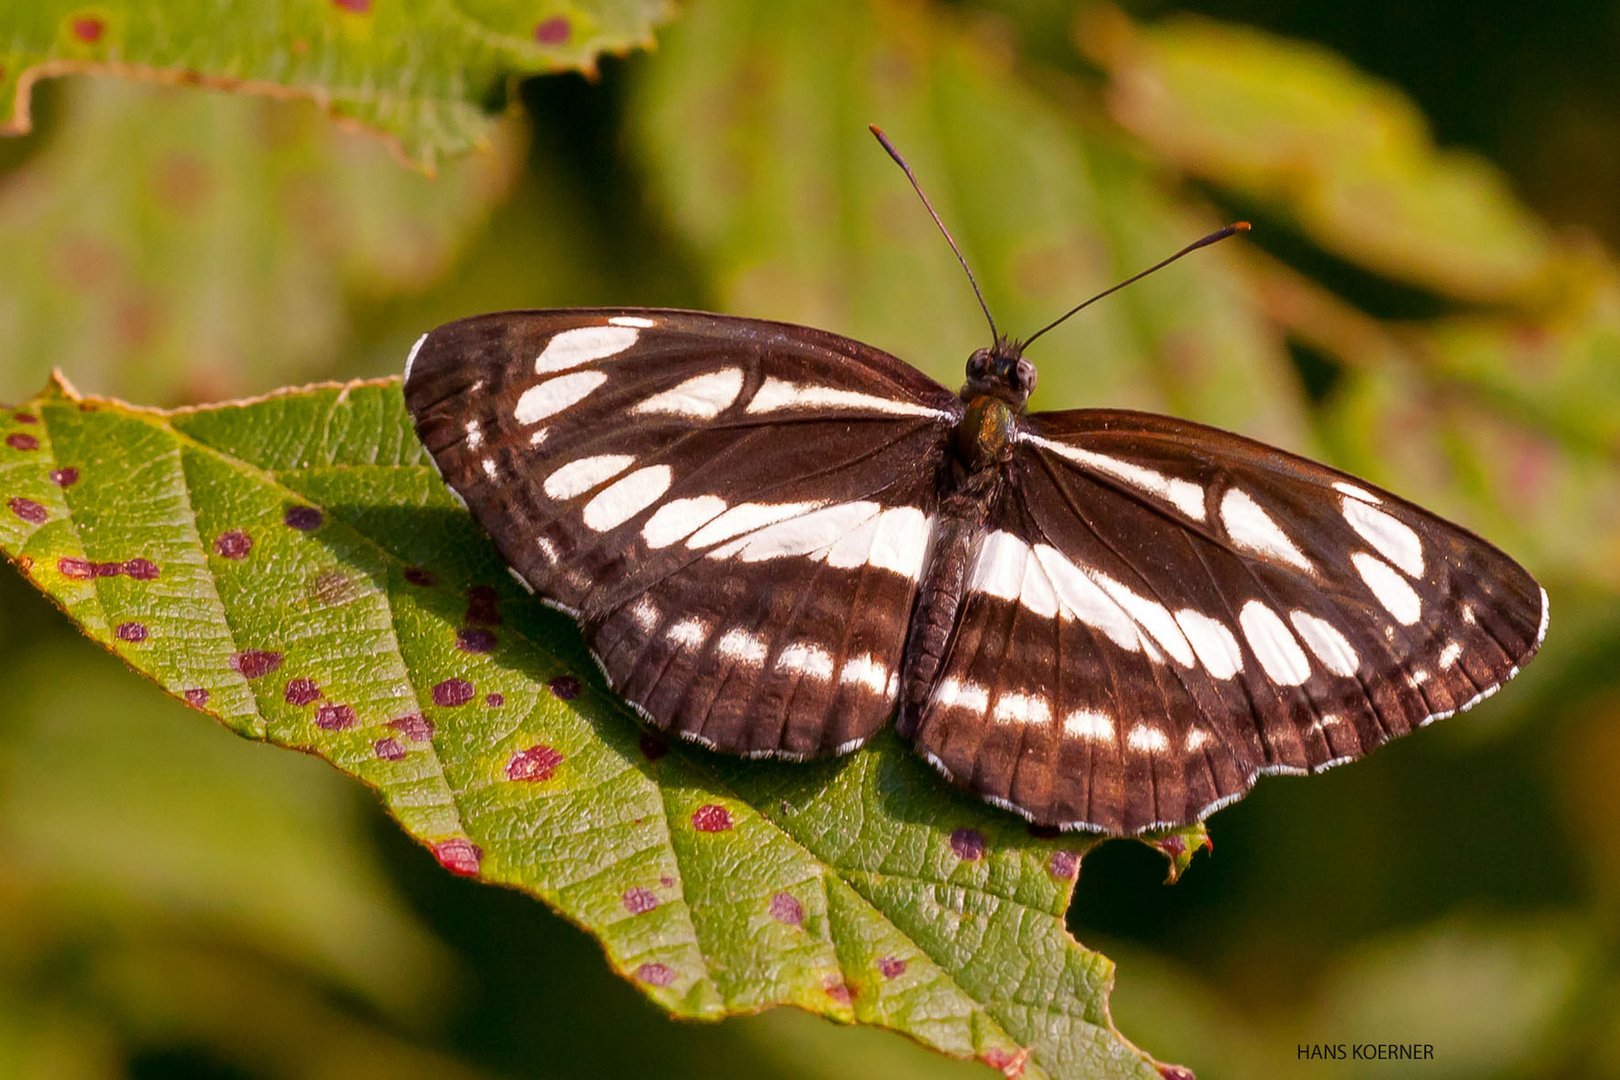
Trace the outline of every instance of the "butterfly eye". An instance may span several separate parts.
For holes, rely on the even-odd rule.
[[[1037,371],[1035,365],[1027,359],[1020,357],[1017,362],[1015,372],[1015,386],[1021,393],[1028,394],[1034,390],[1037,380]]]

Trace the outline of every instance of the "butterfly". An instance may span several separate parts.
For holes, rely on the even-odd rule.
[[[452,322],[421,337],[408,361],[404,394],[417,431],[443,478],[485,529],[520,582],[577,621],[608,682],[649,725],[724,754],[802,760],[852,752],[890,723],[944,776],[1040,826],[1128,834],[1191,823],[1246,794],[1260,774],[1323,771],[1490,696],[1536,652],[1547,630],[1547,594],[1521,566],[1481,538],[1365,481],[1229,432],[1164,416],[1108,408],[1028,413],[1036,372],[1021,343],[999,334],[968,358],[965,387],[955,393],[889,353],[822,329],[727,315],[652,307],[501,312]],[[1233,225],[1166,260],[1230,234]]]

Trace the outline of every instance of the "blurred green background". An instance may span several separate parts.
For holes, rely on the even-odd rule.
[[[1173,411],[1322,456],[1450,515],[1501,543],[1547,583],[1555,615],[1544,654],[1506,694],[1357,765],[1308,781],[1272,780],[1211,823],[1215,847],[1173,888],[1146,847],[1110,843],[1086,859],[1070,926],[1119,963],[1115,1021],[1137,1043],[1204,1076],[1620,1076],[1620,783],[1620,281],[1611,252],[1620,244],[1620,8],[1593,0],[1556,5],[1015,2],[756,5],[698,0],[658,31],[657,50],[604,61],[599,76],[526,79],[483,153],[444,163],[434,180],[402,167],[382,139],[334,127],[310,105],[86,78],[46,82],[35,96],[35,132],[0,144],[0,400],[26,397],[59,365],[85,390],[165,405],[259,392],[298,381],[394,373],[421,330],[455,316],[513,306],[682,305],[811,322],[887,347],[953,385],[983,326],[947,250],[862,125],[879,121],[907,153],[978,270],[1001,323],[1024,331],[1226,219],[1250,217],[1258,229],[1102,304],[1040,343],[1040,408],[1125,404]],[[593,943],[524,897],[453,879],[394,830],[367,794],[318,762],[237,740],[163,697],[85,641],[7,566],[0,584],[0,1076],[987,1076],[880,1032],[839,1028],[787,1010],[706,1027],[670,1023],[606,970]],[[1432,1042],[1435,1061],[1382,1067],[1296,1062],[1298,1044],[1360,1040]]]

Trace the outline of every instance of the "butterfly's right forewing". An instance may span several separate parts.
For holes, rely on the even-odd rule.
[[[445,478],[494,539],[513,570],[543,598],[576,615],[610,682],[656,726],[731,752],[806,758],[852,748],[878,730],[892,712],[904,635],[930,540],[947,437],[962,407],[954,395],[889,355],[835,335],[782,324],[681,311],[611,309],[507,313],[455,322],[428,335],[414,353],[405,392],[419,432]]]

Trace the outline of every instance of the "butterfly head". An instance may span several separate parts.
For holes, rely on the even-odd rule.
[[[993,347],[976,349],[967,361],[967,383],[960,396],[969,401],[987,394],[1002,401],[1021,412],[1037,382],[1036,366],[1023,356],[1023,343],[1004,337],[998,337]]]

